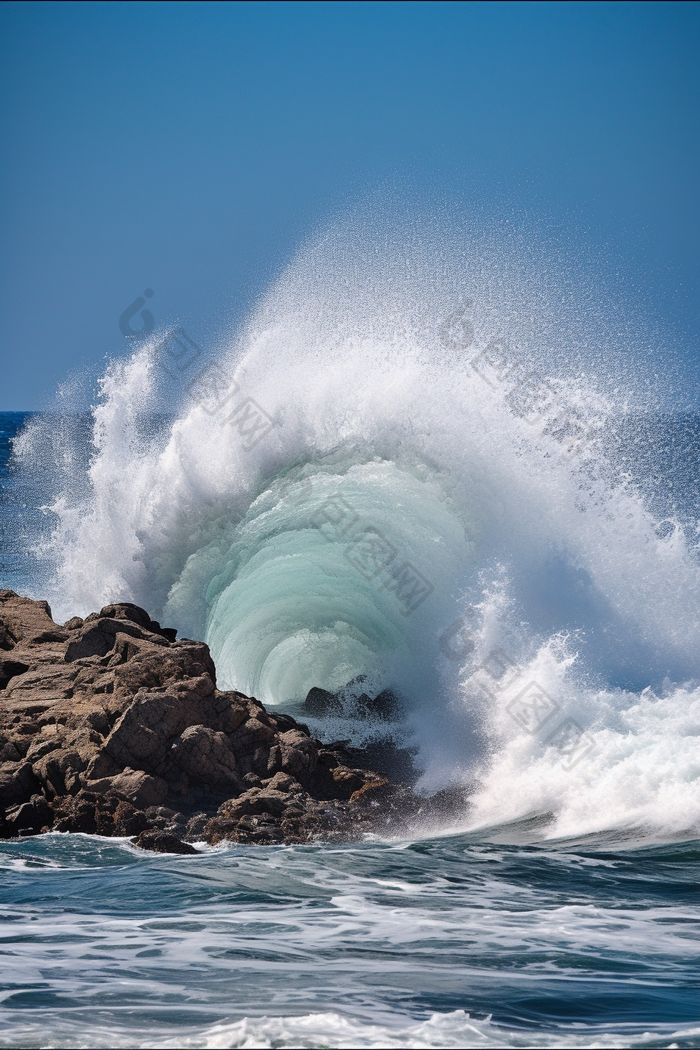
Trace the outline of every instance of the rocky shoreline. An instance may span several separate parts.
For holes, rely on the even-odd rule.
[[[383,769],[367,768],[366,755],[341,743],[323,743],[312,736],[307,726],[236,691],[218,691],[214,664],[206,644],[176,637],[174,629],[162,628],[142,609],[127,603],[110,605],[84,619],[76,617],[61,626],[53,621],[49,605],[0,589],[0,839],[57,831],[133,837],[139,847],[160,852],[197,853],[191,842],[293,843],[353,841],[367,834],[398,835],[420,825],[433,826],[449,821],[465,804],[462,791],[446,791],[427,799],[414,794],[409,784],[391,778],[392,762]],[[322,690],[310,691],[308,710],[337,712],[338,699]],[[384,693],[374,701],[380,718],[394,702]]]

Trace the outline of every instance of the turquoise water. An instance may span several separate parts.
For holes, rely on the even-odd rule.
[[[1,845],[3,968],[1,1046],[435,1046],[698,1046],[698,982],[700,949],[697,892],[698,842],[623,850],[594,845],[548,849],[488,843],[465,835],[410,843],[370,843],[357,847],[228,848],[193,858],[146,855],[122,841],[54,834]]]

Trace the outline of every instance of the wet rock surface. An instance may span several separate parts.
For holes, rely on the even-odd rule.
[[[53,622],[49,605],[0,590],[0,837],[10,838],[53,830],[135,838],[137,846],[157,852],[193,853],[192,841],[266,843],[352,840],[369,833],[396,834],[417,822],[446,822],[465,805],[462,792],[445,792],[428,800],[413,794],[410,785],[411,755],[380,741],[365,752],[347,748],[347,741],[327,745],[312,737],[308,727],[286,714],[268,711],[254,698],[216,688],[216,671],[207,646],[160,627],[144,610],[127,603],[110,605],[84,619],[75,617],[62,626]],[[368,717],[391,718],[398,709],[398,699],[388,692],[373,699],[361,693],[355,706]],[[313,689],[305,705],[311,715],[337,715],[342,703],[336,695]]]

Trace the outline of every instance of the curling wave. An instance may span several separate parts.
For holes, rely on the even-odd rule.
[[[349,221],[305,248],[267,295],[242,330],[223,340],[215,356],[189,363],[166,330],[107,370],[93,415],[92,450],[79,484],[74,460],[54,459],[54,530],[48,548],[54,609],[67,615],[126,599],[210,644],[222,684],[256,695],[267,704],[298,704],[313,685],[335,690],[361,675],[377,691],[390,685],[405,701],[399,738],[414,745],[426,790],[465,778],[475,785],[465,824],[487,826],[534,817],[539,837],[591,834],[615,827],[653,835],[682,835],[700,821],[700,793],[695,745],[700,723],[700,578],[694,510],[651,504],[635,466],[635,422],[670,406],[649,401],[642,343],[602,322],[592,281],[510,235],[363,228]],[[36,421],[18,442],[17,453],[27,469],[45,441],[46,422]],[[343,735],[368,731],[350,724]]]

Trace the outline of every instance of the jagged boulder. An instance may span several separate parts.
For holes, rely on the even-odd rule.
[[[218,731],[204,725],[191,725],[173,741],[170,748],[170,760],[177,767],[191,780],[199,778],[212,787],[235,790],[242,790],[242,782],[237,772],[235,753],[230,739],[224,732]]]
[[[162,805],[167,800],[168,790],[168,783],[161,778],[150,775],[141,770],[135,770],[128,767],[119,774],[88,783],[88,791],[100,794],[115,793],[139,809],[145,810],[150,807]]]
[[[0,798],[5,806],[10,806],[30,798],[32,794],[38,790],[40,785],[30,763],[22,761],[15,762],[4,762],[0,768]]]
[[[37,834],[52,824],[53,818],[50,807],[45,797],[41,794],[36,794],[31,796],[29,800],[7,810],[5,814],[5,826],[10,837],[31,834]]]
[[[139,835],[136,844],[142,849],[160,853],[189,855],[199,853],[197,849],[181,839],[173,833],[158,829],[146,829]]]
[[[81,788],[81,773],[86,768],[87,758],[76,749],[69,746],[51,750],[48,754],[38,758],[32,765],[32,771],[40,783],[43,791],[47,798],[51,799],[66,794],[76,794]]]
[[[310,689],[305,699],[304,708],[308,714],[317,717],[344,717],[361,720],[378,721],[392,721],[400,716],[402,704],[398,695],[391,689],[384,689],[373,697],[361,690],[366,676],[359,676],[336,693],[317,687]]]

